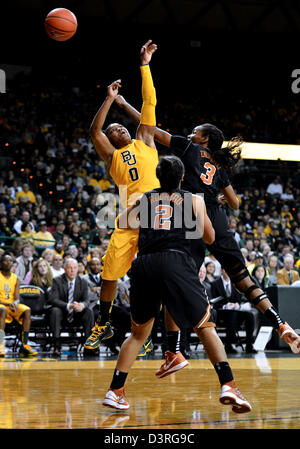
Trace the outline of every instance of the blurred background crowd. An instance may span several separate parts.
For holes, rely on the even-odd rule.
[[[14,261],[13,270],[19,278],[21,285],[35,285],[47,292],[55,277],[64,273],[64,263],[68,257],[78,260],[78,276],[99,276],[100,265],[94,264],[96,258],[101,262],[114,228],[115,218],[121,210],[118,190],[110,176],[104,162],[98,156],[89,137],[89,128],[93,117],[106,95],[106,86],[98,84],[92,88],[74,87],[40,87],[28,76],[20,75],[15,78],[14,86],[5,96],[0,108],[0,253],[9,252]],[[300,162],[254,160],[241,160],[229,178],[241,203],[237,211],[227,210],[230,227],[240,247],[251,275],[262,289],[278,285],[300,285]],[[214,92],[207,89],[188,103],[179,94],[175,103],[168,95],[163,95],[157,106],[157,125],[175,135],[188,135],[195,126],[208,121],[222,128],[226,140],[238,135],[248,142],[300,144],[298,102],[285,99],[250,96],[246,93],[228,97],[226,89],[217,88]],[[109,348],[116,353],[116,344],[120,346],[126,332],[130,330],[129,301],[130,272],[118,284],[114,321],[115,329],[121,329],[117,338]],[[226,276],[217,260],[207,251],[204,265],[199,273],[199,279],[204,283],[210,299],[224,294],[218,280],[226,284]],[[112,105],[106,124],[120,121],[135,138],[136,127],[117,105]],[[216,304],[215,308],[233,308],[248,311],[240,303],[246,300],[232,293],[224,302]],[[88,290],[95,318],[98,312],[100,288],[98,282]],[[258,329],[257,316],[245,350],[253,352],[252,343]],[[188,357],[190,334],[189,330],[183,338],[182,352]],[[137,97],[127,98],[126,91],[121,94],[138,109]],[[227,352],[235,352],[230,343],[234,337],[227,334]],[[164,328],[157,324],[152,335],[154,344],[158,342],[156,331]],[[170,151],[158,145],[159,156]],[[226,329],[233,329],[233,324],[225,324]]]

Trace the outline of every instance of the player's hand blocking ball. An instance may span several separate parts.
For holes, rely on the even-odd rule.
[[[71,38],[75,33],[77,29],[77,21],[76,17],[70,10],[63,8],[56,8],[49,12],[45,20],[45,28],[46,32],[50,38],[59,41],[65,41]]]

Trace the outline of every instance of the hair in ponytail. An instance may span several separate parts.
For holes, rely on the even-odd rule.
[[[156,171],[156,175],[160,182],[161,188],[166,191],[170,191],[177,188],[184,174],[184,166],[182,162],[178,157],[174,156],[166,156],[161,158],[157,166]]]

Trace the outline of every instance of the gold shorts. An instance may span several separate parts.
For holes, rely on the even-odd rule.
[[[5,308],[7,311],[5,322],[7,323],[11,323],[13,320],[14,319],[20,324],[24,323],[23,322],[23,313],[27,310],[31,308],[29,307],[24,304],[19,303],[16,311],[14,313],[9,306],[10,305],[5,306],[7,305],[0,304],[0,308]]]
[[[103,280],[117,280],[128,272],[138,250],[138,243],[139,229],[122,229],[116,227],[111,237],[105,254],[102,259],[103,266],[101,275]]]

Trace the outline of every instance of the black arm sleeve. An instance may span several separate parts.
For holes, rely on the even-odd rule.
[[[192,143],[191,140],[181,136],[172,136],[171,139],[170,147],[170,151],[175,155],[179,157],[182,157],[185,153]]]

